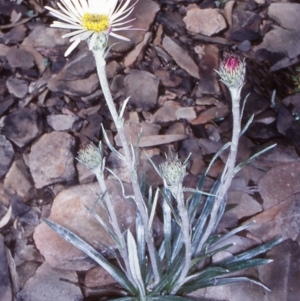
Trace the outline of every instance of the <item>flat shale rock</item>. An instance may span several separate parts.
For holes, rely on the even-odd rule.
[[[200,55],[200,61],[199,70],[200,78],[198,82],[198,85],[196,89],[196,96],[200,98],[203,94],[207,94],[220,95],[220,89],[218,76],[215,70],[217,70],[219,65],[219,48],[214,45],[206,45],[204,46],[197,46],[202,49],[198,49],[199,53],[200,52],[204,54]]]
[[[32,185],[30,181],[30,174],[27,169],[27,167],[22,159],[16,159],[18,160],[14,161],[11,167],[5,177],[4,182],[4,188],[11,192],[13,191],[18,195],[23,198],[24,198],[29,191],[31,189]]]
[[[75,115],[71,115],[57,114],[55,115],[51,115],[47,116],[47,123],[56,131],[73,131],[71,132],[77,131],[81,128],[82,124],[82,120],[77,116]]]
[[[268,9],[268,13],[269,17],[279,23],[280,26],[286,29],[290,29],[298,31],[300,31],[300,4],[298,3],[271,3]]]
[[[103,248],[95,242],[113,247],[113,243],[109,235],[96,219],[89,215],[87,208],[85,206],[91,208],[97,200],[96,193],[100,193],[98,182],[90,185],[81,185],[72,187],[64,190],[58,194],[54,200],[49,219],[69,229],[98,250],[103,251]],[[63,239],[46,225],[42,223],[35,229],[34,238],[36,245],[47,262],[54,268],[58,268],[66,270],[87,270],[95,266],[95,262],[82,252],[71,244]],[[123,198],[119,183],[117,180],[108,180],[107,183],[108,190],[111,195],[112,200],[122,231],[124,231],[134,223],[135,215],[135,205],[132,201]],[[98,203],[95,208],[95,212],[107,223],[109,223],[105,209]],[[124,185],[127,191],[128,186]]]
[[[159,81],[154,75],[148,72],[144,71],[137,70],[133,70],[130,74],[125,77],[124,82],[126,97],[130,97],[129,104],[134,106],[138,108],[141,108],[146,111],[153,109],[156,106],[157,102],[158,91]]]
[[[0,178],[7,173],[8,170],[14,155],[14,151],[12,146],[10,142],[7,140],[5,136],[1,135],[0,136]]]
[[[53,132],[48,134],[44,134],[41,138],[32,145],[28,163],[35,185],[38,189],[50,184],[67,181],[71,181],[75,175],[73,149],[75,142],[74,138],[70,135],[64,132]]]
[[[28,69],[32,68],[34,65],[34,60],[31,54],[23,49],[20,49],[16,47],[12,47],[8,53],[7,54],[7,58],[9,65],[13,68],[19,68],[27,70]]]
[[[7,44],[15,44],[21,42],[22,42],[25,37],[25,36],[27,29],[24,25],[18,25],[14,27],[8,32],[3,36],[4,43]]]
[[[39,136],[41,132],[41,128],[40,119],[36,111],[26,108],[22,108],[15,111],[7,116],[4,121],[4,127],[3,131],[6,137],[10,140],[14,142],[17,146],[22,147],[26,145],[38,136]]]
[[[259,278],[271,291],[266,293],[262,301],[299,301],[300,289],[299,283],[300,275],[300,248],[297,242],[296,242],[291,239],[287,239],[267,253],[266,257],[274,260],[273,262],[267,265],[258,267]]]
[[[28,85],[27,81],[20,79],[12,77],[11,77],[7,79],[6,84],[8,91],[16,97],[19,98],[24,98],[28,92]]]
[[[159,11],[160,7],[157,3],[151,0],[141,0],[137,2],[132,13],[129,18],[135,18],[134,22],[132,22],[133,27],[141,29],[143,30],[127,30],[122,32],[122,35],[130,39],[130,41],[121,42],[118,40],[111,38],[112,42],[118,42],[112,49],[120,52],[129,50],[131,48],[135,45],[139,43],[144,39],[145,31],[149,30],[152,23],[154,22],[156,13]]]
[[[46,261],[38,268],[35,274],[32,278],[27,281],[23,289],[18,293],[17,297],[17,301],[47,301],[51,300],[60,301],[79,301],[83,300],[83,296],[79,287],[73,284],[75,281],[77,284],[78,278],[75,272],[71,271],[65,271],[58,269],[52,269]],[[66,281],[62,281],[61,279],[65,279]],[[67,281],[73,282],[72,284]]]
[[[97,75],[95,72],[96,65],[95,64],[95,60],[91,52],[86,50],[82,50],[70,60],[58,74],[54,74],[50,79],[48,83],[48,87],[51,91],[56,92],[60,92],[71,95],[76,96],[87,96],[93,93],[99,86],[99,80]]]
[[[191,5],[188,9],[187,13],[183,20],[186,24],[187,30],[193,33],[197,33],[202,34],[207,36],[211,36],[221,31],[227,27],[224,17],[220,14],[218,9],[214,9],[210,8],[206,9],[201,9],[195,5]]]
[[[263,207],[265,210],[285,200],[296,193],[300,192],[300,183],[299,179],[300,175],[300,162],[290,162],[292,163],[287,163],[274,167],[269,171],[265,175],[259,182],[258,187],[259,191],[263,200]]]
[[[230,205],[235,205],[237,206],[227,212],[230,213],[234,213],[237,217],[239,219],[250,216],[252,216],[262,211],[262,206],[256,201],[248,194],[242,191],[234,190],[230,190],[228,193],[228,200],[227,204]]]
[[[253,217],[248,221],[244,222],[246,223],[251,220],[255,220],[255,224],[251,225],[247,230],[253,235],[265,242],[269,241],[275,238],[290,238],[294,240],[298,237],[300,230],[300,194],[298,193],[278,204],[272,207]]]
[[[265,49],[271,52],[280,52],[286,55],[290,59],[294,58],[300,54],[300,31],[290,30],[284,29],[274,25],[274,28],[266,34],[264,38],[262,43],[257,46],[252,47],[256,52],[261,49]]]
[[[199,72],[197,64],[194,61],[188,54],[188,53],[169,37],[165,36],[162,43],[163,45],[164,50],[168,52],[173,58],[178,65],[179,66],[186,71],[192,76],[199,79]]]
[[[10,276],[9,269],[6,257],[6,253],[5,249],[4,240],[3,236],[0,233],[0,291],[1,301],[11,301],[13,300],[11,283],[10,280]]]

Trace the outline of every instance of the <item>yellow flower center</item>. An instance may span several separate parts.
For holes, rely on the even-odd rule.
[[[109,29],[109,20],[107,15],[103,15],[95,14],[85,13],[82,18],[82,26],[88,30],[96,32],[103,32]]]

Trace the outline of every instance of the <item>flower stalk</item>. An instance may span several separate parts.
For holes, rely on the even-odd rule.
[[[110,91],[106,75],[105,67],[106,63],[103,52],[99,51],[93,51],[95,57],[98,75],[103,93],[107,104],[114,122],[118,131],[122,147],[124,151],[125,162],[130,173],[131,179],[131,183],[133,188],[134,198],[138,211],[140,212],[144,227],[145,228],[146,240],[148,247],[149,254],[155,281],[159,281],[159,274],[158,270],[154,244],[151,233],[147,231],[149,222],[149,217],[147,209],[139,186],[137,172],[135,167],[136,165],[131,154],[129,146],[125,135],[124,126],[124,122],[122,118],[118,114]]]
[[[117,237],[119,243],[118,248],[121,255],[124,261],[126,269],[127,277],[131,280],[133,279],[129,265],[128,253],[124,236],[119,226],[118,220],[116,215],[112,201],[108,192],[104,176],[105,163],[105,159],[103,156],[103,150],[100,142],[98,149],[94,144],[90,144],[80,149],[77,160],[84,165],[93,172],[96,177],[100,187],[101,192],[103,196],[103,201],[109,214],[109,220],[114,232]]]
[[[229,155],[221,177],[221,183],[216,194],[216,199],[214,203],[207,228],[201,240],[196,252],[200,252],[209,237],[215,229],[220,207],[231,184],[233,178],[238,148],[238,144],[241,131],[241,117],[240,108],[241,90],[244,84],[246,70],[245,61],[235,55],[227,55],[221,63],[218,71],[216,71],[220,76],[222,81],[228,88],[231,94],[232,104],[233,127]]]

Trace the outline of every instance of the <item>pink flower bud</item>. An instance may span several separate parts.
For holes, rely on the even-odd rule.
[[[223,60],[221,61],[219,69],[217,72],[221,78],[221,81],[229,88],[231,93],[234,98],[240,97],[240,95],[241,89],[244,83],[245,78],[246,66],[245,61],[238,56],[233,54],[227,54]]]

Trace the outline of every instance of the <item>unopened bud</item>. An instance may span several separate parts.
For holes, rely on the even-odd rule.
[[[176,186],[182,183],[184,178],[186,175],[186,165],[181,162],[178,158],[177,156],[174,158],[168,158],[165,162],[160,164],[159,167],[161,174],[167,185],[172,186]]]
[[[246,68],[245,60],[240,58],[239,56],[233,54],[227,55],[226,55],[224,59],[221,61],[219,69],[215,71],[219,74],[220,78],[221,76],[221,81],[229,88],[233,98],[233,100],[240,97],[240,95],[241,89],[244,83],[245,78]]]
[[[76,159],[85,166],[92,171],[95,171],[100,169],[102,172],[103,168],[103,162],[104,164],[103,156],[103,152],[102,147],[100,142],[98,147],[93,144],[94,143],[90,143],[86,145],[83,145],[80,149],[78,153],[78,157]]]

